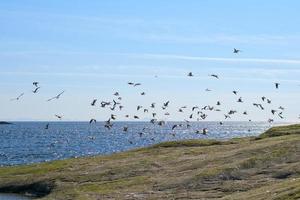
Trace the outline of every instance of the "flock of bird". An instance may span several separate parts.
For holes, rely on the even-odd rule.
[[[190,121],[197,120],[197,121],[204,120],[208,117],[208,112],[223,112],[220,108],[221,104],[221,101],[218,101],[212,105],[206,105],[202,107],[197,106],[193,106],[189,108],[186,106],[182,106],[178,108],[178,113],[190,112],[188,118],[182,122],[174,124],[171,128],[172,132],[178,128],[182,128],[186,127],[188,130],[191,126]],[[157,105],[157,103],[153,102],[147,107],[140,105],[136,105],[136,111],[142,113],[151,115],[150,123],[160,126],[163,126],[167,123],[163,120],[159,120],[155,109],[161,109],[166,117],[171,114],[167,111],[170,103],[169,99],[161,105]],[[114,98],[110,101],[100,101],[97,99],[92,99],[90,105],[95,108],[99,103],[101,108],[105,109],[109,109],[111,112],[115,111],[119,111],[123,109],[125,105],[122,105],[122,98],[119,92],[113,93]],[[270,113],[272,117],[268,119],[269,124],[270,123],[274,122],[275,115],[282,119],[284,118],[283,113],[285,109],[283,106],[279,106],[279,107],[275,109],[271,109]],[[261,110],[265,110],[264,104],[272,104],[272,100],[262,95],[260,102],[253,103],[253,106]],[[104,123],[104,127],[109,130],[113,128],[114,123],[117,119],[117,114],[110,114],[110,117]],[[223,113],[224,117],[224,120],[229,119],[239,111],[232,109],[227,112]],[[237,103],[244,103],[243,97],[238,96],[239,92],[236,90],[232,90],[233,95],[237,96]],[[40,89],[39,82],[32,82],[33,87],[32,93],[37,93]],[[66,91],[62,91],[58,94],[46,100],[49,101],[58,100]],[[207,128],[204,128],[200,130],[195,130],[195,134],[201,134],[205,135],[209,132]],[[128,82],[128,86],[133,87],[141,87],[142,83]],[[141,117],[137,115],[130,116],[128,114],[123,117],[135,120]],[[22,93],[15,98],[12,98],[11,101],[18,101],[25,95]],[[216,79],[220,79],[219,75],[215,74],[210,74],[209,77]],[[89,120],[89,124],[97,123],[97,120],[93,118]],[[64,116],[56,114],[55,116],[58,120],[62,120]],[[142,131],[138,133],[141,137],[147,129],[145,126]],[[123,129],[124,133],[129,131],[129,126],[124,126]],[[242,51],[234,48],[232,53],[237,54]],[[274,83],[275,89],[279,89],[281,83]],[[189,78],[194,76],[193,71],[186,74]],[[49,129],[51,124],[47,123],[44,129]],[[243,111],[242,114],[246,116],[248,115],[248,111]],[[146,93],[141,91],[140,95],[144,96]],[[220,121],[218,125],[223,125],[224,121]],[[211,90],[207,88],[205,91],[210,92]]]

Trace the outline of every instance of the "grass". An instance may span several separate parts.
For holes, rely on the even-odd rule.
[[[226,141],[208,140],[190,140],[161,143],[148,148],[142,148],[106,156],[98,156],[65,160],[31,165],[0,168],[0,192],[30,193],[38,196],[39,199],[161,199],[226,199],[264,199],[291,200],[300,198],[300,125],[289,126],[272,128],[256,138],[250,137]]]

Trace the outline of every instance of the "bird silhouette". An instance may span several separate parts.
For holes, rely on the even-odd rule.
[[[10,101],[19,100],[23,95],[24,97],[24,93],[21,93],[20,95],[15,98],[10,99]]]
[[[41,87],[37,87],[31,92],[36,93],[37,93],[40,88]]]
[[[96,119],[90,119],[89,124],[94,123],[96,123]]]
[[[61,120],[63,116],[55,114],[55,118],[56,117],[60,120]]]
[[[47,123],[45,127],[45,129],[49,129],[49,123]]]
[[[210,76],[215,78],[218,79],[219,79],[219,76],[215,74],[211,74]]]
[[[91,106],[95,106],[95,105],[97,101],[97,99],[95,99],[91,102]]]
[[[55,96],[47,100],[48,101],[52,101],[54,99],[59,99],[60,97],[65,91],[62,91],[62,92]]]
[[[234,48],[233,51],[233,53],[237,54],[241,52],[241,50]]]
[[[38,87],[39,82],[33,82],[32,84],[36,87]]]

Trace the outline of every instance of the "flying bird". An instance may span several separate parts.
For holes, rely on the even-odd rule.
[[[63,116],[55,114],[55,118],[56,117],[60,120],[61,120]]]
[[[35,90],[31,91],[34,93],[38,93],[37,92],[40,88],[41,87],[36,87]]]
[[[36,87],[38,87],[39,82],[33,82],[32,84]]]
[[[60,97],[65,91],[62,91],[62,92],[55,96],[47,100],[48,101],[50,101],[54,99],[59,99]]]
[[[275,85],[276,89],[280,89],[279,88],[280,83],[275,83]]]
[[[49,123],[47,123],[45,127],[45,129],[49,129]]]
[[[241,50],[234,48],[233,51],[233,53],[237,54],[241,52]]]
[[[11,99],[11,101],[15,100],[19,100],[24,94],[25,93],[21,93],[18,97]]]
[[[90,119],[89,124],[94,123],[96,123],[96,119]]]
[[[91,106],[95,106],[95,105],[97,101],[97,99],[94,99],[91,104]]]
[[[219,79],[218,75],[214,74],[211,74],[210,76],[215,78],[218,79]]]

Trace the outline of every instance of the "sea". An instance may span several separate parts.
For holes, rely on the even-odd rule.
[[[104,127],[104,122],[98,122],[94,124],[90,124],[87,122],[13,122],[13,124],[7,125],[0,125],[0,166],[6,166],[27,164],[87,156],[111,154],[124,151],[148,146],[167,141],[174,141],[190,139],[209,139],[226,140],[237,137],[256,136],[273,126],[278,124],[271,124],[263,122],[226,122],[222,125],[217,122],[190,122],[191,127],[187,128],[185,122],[167,122],[164,126],[160,126],[146,122],[115,122],[113,126],[110,130]],[[205,128],[209,131],[206,135],[200,134],[195,134],[196,130],[201,130]],[[172,131],[173,124],[183,124],[183,126],[177,128]],[[124,126],[129,127],[127,132],[122,131]],[[49,128],[45,129],[47,123],[49,123]]]

